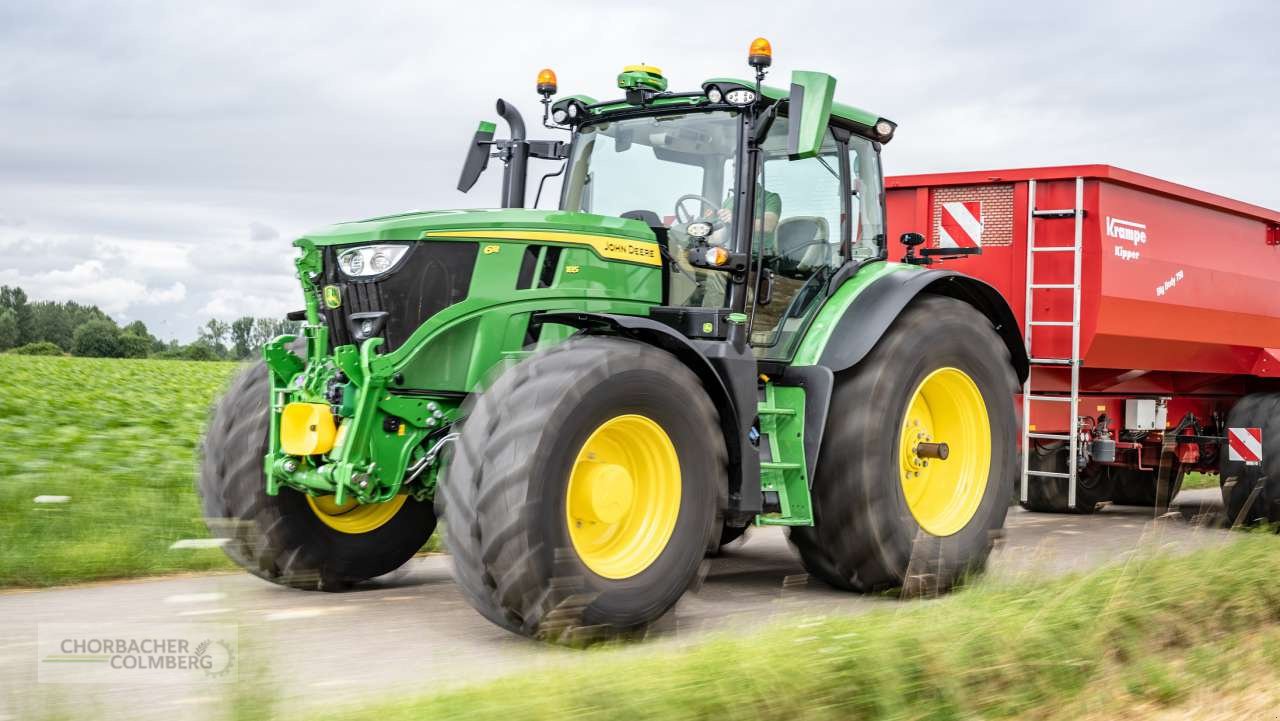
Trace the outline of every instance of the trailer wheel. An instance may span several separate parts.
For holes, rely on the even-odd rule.
[[[1076,508],[1069,507],[1069,479],[1060,477],[1030,476],[1028,480],[1028,500],[1020,504],[1030,512],[1092,514],[1105,502],[1112,498],[1115,481],[1111,467],[1090,464],[1077,474]],[[1026,451],[1029,455],[1027,467],[1031,470],[1064,473],[1068,471],[1069,449],[1063,444],[1055,444],[1047,449],[1034,446]]]
[[[727,456],[716,410],[694,374],[670,354],[645,344],[616,338],[579,337],[546,350],[507,370],[471,404],[440,492],[455,578],[470,603],[486,618],[516,633],[559,642],[639,631],[668,611],[696,579],[701,563],[720,538]]]
[[[1166,508],[1181,489],[1185,474],[1185,470],[1181,464],[1175,463],[1172,469],[1168,492],[1160,495],[1158,486],[1159,471],[1146,471],[1125,467],[1111,467],[1110,471],[1114,482],[1111,500],[1113,504],[1136,506]]]
[[[223,549],[232,560],[252,574],[279,584],[307,590],[336,591],[399,568],[425,544],[437,522],[432,507],[404,495],[382,504],[336,506],[331,496],[317,498],[283,487],[276,496],[266,495],[263,459],[269,449],[269,378],[265,363],[258,362],[238,375],[213,412],[203,444],[198,489],[206,522],[212,536],[227,539]]]
[[[1220,481],[1228,523],[1254,524],[1260,522],[1280,523],[1280,393],[1249,395],[1240,400],[1228,414],[1226,425],[1230,428],[1257,427],[1262,429],[1263,462],[1259,465],[1248,465],[1240,461],[1231,461],[1225,447],[1220,454]]]
[[[1016,381],[1006,347],[986,317],[962,301],[940,296],[922,296],[911,302],[864,361],[838,377],[813,483],[815,526],[791,528],[790,537],[811,574],[838,588],[866,592],[901,586],[908,595],[946,591],[969,573],[982,570],[1005,518],[1017,469],[1015,397]],[[947,444],[945,461],[936,446],[921,450],[922,444]]]

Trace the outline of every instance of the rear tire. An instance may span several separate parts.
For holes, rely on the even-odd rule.
[[[264,458],[268,451],[270,422],[268,369],[261,360],[239,374],[216,406],[204,439],[198,487],[206,522],[212,536],[227,539],[223,549],[232,560],[251,573],[272,582],[306,590],[342,591],[354,584],[395,570],[422,548],[437,524],[432,506],[407,497],[397,513],[379,527],[361,534],[343,533],[325,524],[312,508],[305,494],[283,487],[275,497],[266,494]]]
[[[942,296],[922,296],[911,302],[862,363],[838,377],[813,484],[814,527],[792,527],[790,537],[811,574],[838,588],[866,592],[901,586],[908,595],[942,592],[983,567],[1005,520],[1016,471],[1016,417],[1013,403],[1016,382],[1006,347],[987,318],[966,303]],[[989,453],[986,471],[963,476],[949,492],[970,491],[958,497],[964,512],[947,518],[964,521],[958,529],[940,536],[921,526],[937,516],[922,515],[920,521],[907,498],[906,483],[919,481],[903,477],[903,466],[915,462],[902,449],[912,442],[904,432],[926,381],[945,369],[959,370],[976,387],[977,395],[970,395],[979,417],[984,406],[987,422],[979,438],[990,438],[965,449],[953,437],[949,460],[934,460],[939,464],[956,463],[960,469],[979,469],[970,456]],[[936,466],[923,476],[924,484],[943,483],[946,466]],[[942,406],[927,398],[934,422],[942,418]]]
[[[1142,471],[1135,468],[1121,467],[1111,467],[1111,472],[1114,483],[1111,500],[1113,504],[1135,506],[1167,508],[1180,491],[1185,475],[1185,471],[1181,464],[1174,463],[1171,473],[1168,492],[1164,494],[1159,493],[1159,471]]]
[[[1223,448],[1220,453],[1220,480],[1228,524],[1239,522],[1247,525],[1258,523],[1280,523],[1280,393],[1251,394],[1238,402],[1228,414],[1226,424],[1228,428],[1257,427],[1262,429],[1262,441],[1263,459],[1260,465],[1248,465],[1240,461],[1230,461],[1227,449]],[[1250,503],[1254,490],[1261,486],[1260,490]]]
[[[1112,498],[1115,482],[1111,467],[1090,464],[1077,474],[1076,508],[1069,507],[1069,478],[1034,476],[1028,477],[1028,500],[1020,505],[1030,511],[1047,513],[1092,514],[1105,502]],[[1049,472],[1066,473],[1068,469],[1069,451],[1065,446],[1043,449],[1034,446],[1027,451],[1029,469]]]
[[[577,641],[641,631],[668,611],[697,578],[702,561],[720,539],[727,456],[716,410],[695,375],[671,355],[646,344],[615,338],[577,337],[539,353],[503,373],[489,389],[473,398],[440,491],[455,579],[470,603],[486,618],[515,633],[556,641]],[[624,479],[626,503],[583,522],[583,508],[597,509],[604,485],[590,468],[625,469],[609,479]],[[623,428],[615,446],[597,446],[601,431]],[[667,460],[646,465],[641,458],[651,450]],[[669,529],[651,535],[639,528]],[[677,498],[674,508],[663,499]]]

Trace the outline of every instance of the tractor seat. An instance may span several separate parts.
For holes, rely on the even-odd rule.
[[[777,260],[776,272],[786,275],[803,277],[816,267],[828,264],[830,259],[829,228],[827,219],[820,216],[791,216],[781,220],[776,228]]]

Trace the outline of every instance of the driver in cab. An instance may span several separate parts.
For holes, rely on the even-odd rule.
[[[677,261],[680,275],[693,281],[694,287],[685,289],[680,281],[673,282],[673,297],[687,298],[684,303],[690,305],[717,305],[723,301],[725,290],[725,279],[721,273],[702,270],[692,265],[683,254],[679,252]],[[782,204],[780,194],[760,188],[757,193],[754,229],[756,236],[763,245],[762,250],[766,257],[777,253],[776,230],[780,218]],[[730,192],[722,208],[716,209],[704,203],[703,217],[709,219],[716,216],[723,224],[706,239],[712,245],[724,246],[730,242],[729,229],[733,219],[733,193]]]
[[[756,195],[753,232],[762,244],[762,253],[767,256],[777,254],[776,231],[781,213],[782,201],[778,193],[761,188]],[[722,208],[715,212],[724,226],[711,235],[709,242],[715,245],[724,245],[728,243],[727,230],[733,219],[733,193],[729,193]],[[711,209],[707,209],[704,214],[709,218],[712,213]]]

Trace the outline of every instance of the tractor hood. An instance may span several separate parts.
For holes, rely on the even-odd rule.
[[[336,224],[305,235],[303,239],[318,246],[339,245],[386,240],[413,240],[438,231],[464,230],[469,231],[497,230],[508,231],[553,231],[615,236],[628,239],[653,241],[655,237],[651,229],[641,221],[617,217],[553,210],[513,209],[472,209],[415,212]]]

